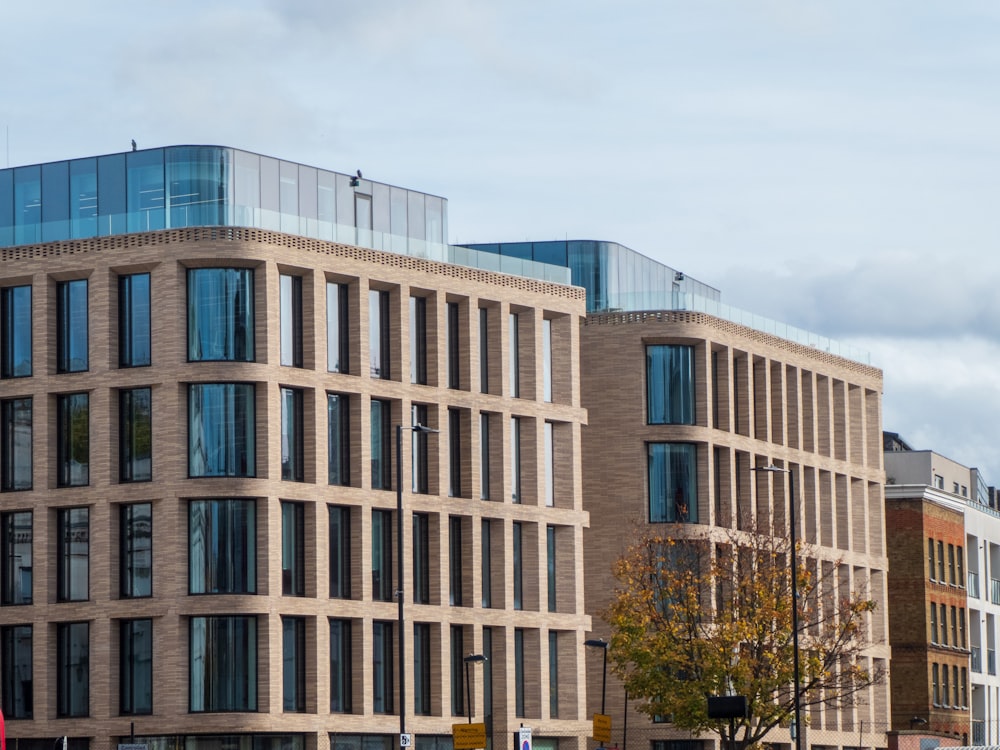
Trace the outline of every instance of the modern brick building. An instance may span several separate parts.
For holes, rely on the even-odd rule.
[[[534,726],[536,748],[581,748],[589,725],[584,696],[585,636],[592,624],[584,608],[581,460],[580,327],[586,300],[564,269],[448,247],[443,199],[229,148],[197,146],[149,150],[0,170],[0,409],[2,416],[0,663],[8,742],[23,750],[51,750],[54,738],[68,735],[70,747],[103,750],[130,738],[154,748],[386,749],[397,744],[401,688],[405,689],[405,727],[421,750],[451,747],[451,725],[470,714],[489,725],[493,747],[509,748],[520,725]],[[397,593],[403,593],[405,624],[400,632]],[[486,655],[488,662],[465,664],[468,655]],[[406,510],[397,515],[397,489]]]

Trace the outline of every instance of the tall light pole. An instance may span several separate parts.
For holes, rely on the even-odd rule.
[[[801,750],[801,723],[799,694],[800,690],[798,606],[797,583],[797,568],[795,499],[794,492],[794,475],[791,469],[783,468],[771,464],[763,467],[754,467],[753,470],[775,473],[784,473],[788,475],[789,499],[790,554],[792,613],[793,663],[793,679],[794,741],[796,750]]]
[[[603,639],[588,639],[583,643],[586,647],[603,649],[602,691],[601,714],[605,716],[605,711],[607,663],[607,654],[609,643]]]
[[[481,654],[471,654],[464,657],[466,689],[466,696],[468,723],[472,723],[471,685],[470,678],[470,664],[474,663],[481,664],[487,661],[487,657]]]
[[[438,430],[417,423],[408,427],[398,424],[396,428],[396,522],[397,577],[395,593],[398,607],[398,667],[399,721],[401,737],[406,734],[405,711],[405,650],[403,576],[404,568],[403,557],[404,553],[403,536],[403,492],[402,451],[402,434],[405,429],[417,433],[438,433]]]

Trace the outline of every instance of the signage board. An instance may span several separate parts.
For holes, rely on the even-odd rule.
[[[530,727],[524,727],[522,726],[519,731],[518,736],[519,740],[518,745],[518,750],[532,750],[532,731]]]
[[[408,748],[412,747],[413,743],[413,735],[410,733],[403,733],[399,735],[399,744],[400,748]]]
[[[454,750],[483,750],[486,746],[486,727],[485,723],[464,723],[462,724],[453,724],[452,728],[453,746]]]
[[[611,738],[612,721],[610,715],[600,714],[593,714],[593,723],[592,738],[601,743],[611,743]]]

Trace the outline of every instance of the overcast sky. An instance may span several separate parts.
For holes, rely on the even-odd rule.
[[[1,5],[0,167],[127,150],[133,137],[142,148],[188,142],[228,145],[409,187],[449,198],[450,242],[581,238],[617,241],[723,290],[723,301],[867,348],[885,377],[884,425],[912,443],[984,470],[989,483],[1000,485],[994,425],[1000,423],[1000,4],[992,0],[394,0],[99,0],[89,3],[42,0]]]

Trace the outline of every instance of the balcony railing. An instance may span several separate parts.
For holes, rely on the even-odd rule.
[[[967,585],[968,590],[967,594],[969,597],[978,599],[980,595],[979,592],[979,576],[978,572],[969,571]]]
[[[991,602],[995,604],[1000,604],[1000,580],[991,578]]]
[[[971,744],[975,746],[981,746],[986,744],[986,731],[985,720],[980,719],[978,720],[972,720],[972,740]]]
[[[982,651],[980,646],[972,646],[971,649],[970,665],[973,672],[982,673],[981,655]]]
[[[992,675],[996,675],[996,651],[993,649],[987,649],[987,668],[988,674]]]

